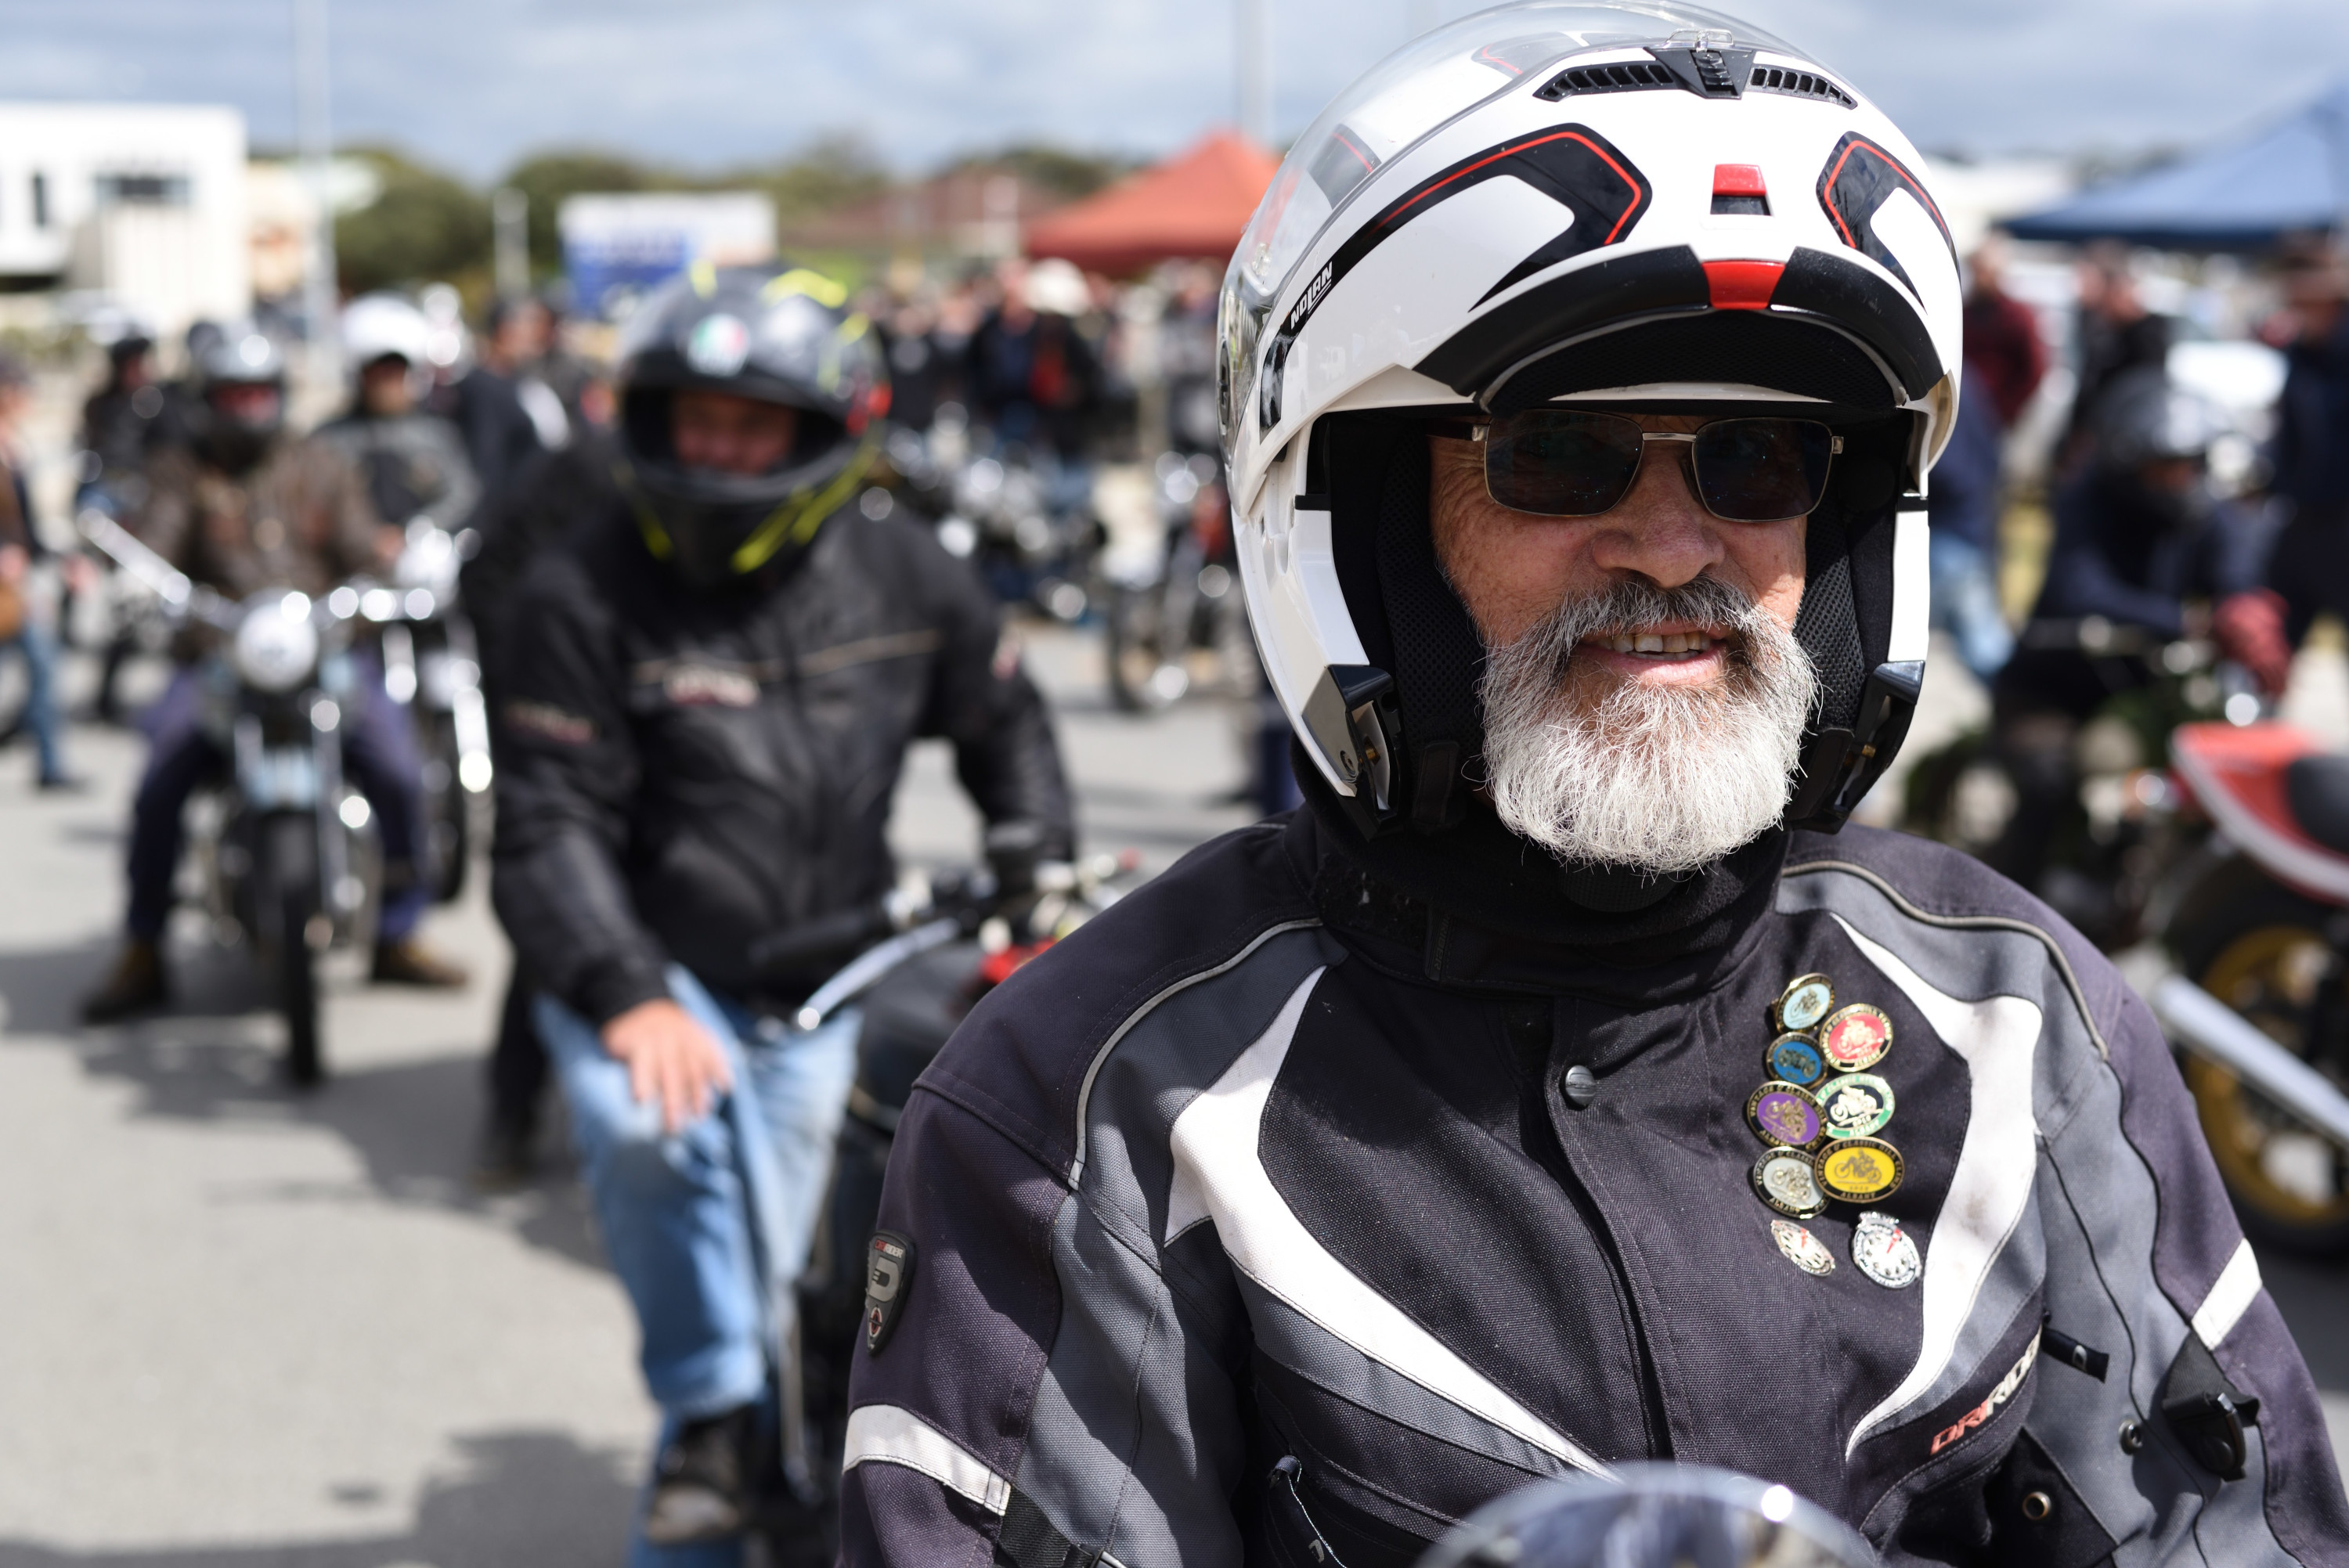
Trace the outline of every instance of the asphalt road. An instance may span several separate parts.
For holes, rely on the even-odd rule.
[[[78,728],[72,760],[96,785],[83,797],[36,796],[22,749],[0,755],[0,1568],[484,1568],[512,1564],[616,1564],[655,1419],[636,1384],[628,1311],[599,1258],[579,1191],[560,1168],[523,1192],[487,1198],[465,1179],[481,1101],[479,1063],[504,975],[505,953],[476,886],[427,927],[430,940],[476,968],[466,992],[430,997],[367,988],[344,958],[327,1007],[332,1080],[316,1095],[292,1096],[275,1079],[276,1025],[262,1011],[249,961],[183,915],[171,950],[182,1003],[171,1016],[121,1028],[79,1030],[72,1007],[108,959],[119,915],[121,838],[140,748],[121,732]],[[1152,870],[1247,814],[1221,801],[1241,780],[1230,715],[1204,702],[1143,722],[1107,710],[1087,645],[1048,635],[1030,660],[1058,700],[1090,848],[1139,849]],[[2269,1259],[2266,1275],[2326,1390],[2337,1446],[2349,1439],[2349,1267]],[[935,863],[968,858],[977,831],[940,749],[916,755],[899,801],[896,839],[910,859]],[[2349,736],[2349,679],[2329,665],[2308,680],[2302,706]],[[1938,671],[1923,738],[1963,721],[1979,695]]]
[[[634,1329],[623,1296],[604,1269],[581,1194],[561,1166],[522,1193],[488,1198],[466,1179],[482,1101],[480,1069],[507,962],[480,885],[429,922],[427,938],[475,967],[470,988],[447,997],[366,987],[353,955],[337,955],[325,1030],[333,1078],[317,1094],[292,1095],[276,1079],[279,1026],[264,1012],[251,963],[183,911],[171,934],[176,1011],[128,1027],[80,1030],[73,1009],[109,957],[120,915],[122,839],[141,748],[130,735],[83,727],[71,735],[71,760],[95,785],[81,797],[36,795],[23,748],[0,753],[0,1568],[491,1568],[616,1564],[657,1419],[636,1378]],[[1030,660],[1057,695],[1090,847],[1138,850],[1151,871],[1248,815],[1218,800],[1240,782],[1239,756],[1225,709],[1198,702],[1143,722],[1107,709],[1088,645],[1047,636]],[[936,865],[975,857],[978,820],[959,798],[943,747],[916,754],[898,803],[896,838],[908,859]]]

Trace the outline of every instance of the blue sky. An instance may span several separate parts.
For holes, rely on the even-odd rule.
[[[919,168],[957,151],[1031,137],[1142,154],[1168,150],[1232,114],[1232,0],[333,0],[334,105],[338,138],[394,140],[475,179],[548,145],[599,145],[701,168],[770,157],[832,131],[858,133],[900,168]],[[2349,4],[2337,0],[1733,0],[1725,5],[1852,77],[1929,150],[2124,150],[2223,134],[2283,110],[2349,69]],[[245,109],[256,142],[283,144],[292,137],[291,0],[0,0],[0,98],[231,101]],[[1475,10],[1459,0],[1273,0],[1278,129],[1293,135],[1322,100],[1404,37],[1411,22]]]

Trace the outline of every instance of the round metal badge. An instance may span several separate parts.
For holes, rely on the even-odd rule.
[[[1892,1026],[1889,1016],[1877,1007],[1857,1003],[1835,1013],[1819,1030],[1819,1041],[1829,1064],[1837,1072],[1855,1072],[1869,1068],[1883,1058],[1892,1042]]]
[[[1836,1265],[1832,1254],[1825,1244],[1805,1227],[1785,1220],[1774,1220],[1771,1223],[1772,1233],[1779,1249],[1785,1257],[1806,1274],[1821,1277],[1832,1273]]]
[[[1851,1254],[1854,1264],[1874,1283],[1889,1289],[1902,1289],[1913,1284],[1921,1276],[1922,1260],[1915,1242],[1891,1215],[1870,1210],[1862,1213],[1852,1235]]]
[[[1813,1217],[1826,1211],[1827,1200],[1816,1183],[1813,1157],[1801,1150],[1782,1147],[1767,1150],[1751,1168],[1750,1180],[1757,1195],[1770,1207],[1785,1214],[1798,1218]]]
[[[1760,1085],[1750,1097],[1745,1109],[1749,1123],[1764,1143],[1804,1149],[1819,1140],[1823,1125],[1818,1103],[1810,1092],[1795,1084],[1780,1080],[1768,1080]]]
[[[1782,1035],[1772,1041],[1765,1054],[1765,1071],[1771,1078],[1807,1088],[1814,1086],[1826,1073],[1826,1059],[1818,1045],[1806,1034],[1790,1033]]]
[[[1867,1137],[1880,1131],[1893,1117],[1896,1103],[1893,1089],[1884,1078],[1866,1072],[1840,1076],[1815,1090],[1822,1109],[1826,1134],[1832,1139]]]
[[[1830,981],[1823,974],[1806,974],[1789,982],[1773,1009],[1773,1017],[1776,1027],[1783,1032],[1808,1031],[1826,1017],[1833,1006],[1834,994]]]
[[[1833,1141],[1815,1161],[1818,1184],[1829,1197],[1849,1202],[1868,1202],[1888,1196],[1898,1189],[1904,1174],[1904,1165],[1899,1151],[1888,1142],[1868,1136]]]

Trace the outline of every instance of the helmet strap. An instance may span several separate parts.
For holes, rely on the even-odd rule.
[[[1481,751],[1482,726],[1477,688],[1485,661],[1485,646],[1466,610],[1442,571],[1434,552],[1430,506],[1430,465],[1425,437],[1418,427],[1407,423],[1387,426],[1391,454],[1379,506],[1375,547],[1379,588],[1392,644],[1402,720],[1403,776],[1397,785],[1397,802],[1414,832],[1440,833],[1462,821],[1472,805],[1473,787],[1464,769]]]

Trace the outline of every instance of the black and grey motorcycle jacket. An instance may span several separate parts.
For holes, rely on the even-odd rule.
[[[1407,1565],[1454,1520],[1535,1479],[1657,1457],[1725,1467],[1785,1483],[1858,1527],[1892,1563],[2349,1563],[2349,1519],[2313,1385],[2233,1217],[2162,1035],[2110,965],[2044,906],[1954,851],[1883,831],[1769,836],[1642,909],[1577,911],[1556,869],[1488,821],[1469,850],[1361,842],[1307,810],[1212,842],[1027,966],[984,999],[916,1086],[889,1171],[847,1432],[842,1530],[849,1565]],[[1814,975],[1889,1025],[1877,1142],[1898,1151],[1897,1187],[1791,1217],[1764,1201],[1750,1114],[1788,981]]]
[[[852,506],[827,521],[804,553],[706,593],[687,588],[655,559],[616,493],[567,540],[534,559],[500,631],[503,683],[497,722],[496,908],[522,958],[548,990],[595,1023],[666,992],[664,965],[676,961],[714,988],[745,1001],[795,1002],[821,975],[775,975],[753,957],[761,940],[818,918],[878,902],[896,877],[885,831],[906,749],[920,736],[951,740],[962,784],[991,825],[1024,824],[1046,858],[1067,856],[1072,838],[1070,802],[1049,714],[999,630],[998,607],[984,584],[921,527],[898,518],[868,520]]]
[[[321,440],[341,451],[359,470],[378,515],[388,523],[402,527],[419,518],[453,533],[468,524],[481,496],[481,488],[455,427],[435,415],[419,411],[388,418],[353,411],[321,427],[316,433]]]

